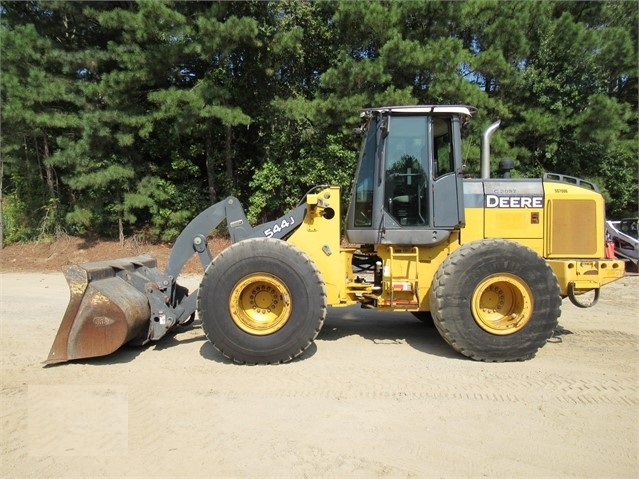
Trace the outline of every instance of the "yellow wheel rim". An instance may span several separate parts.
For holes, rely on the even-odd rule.
[[[489,276],[478,285],[473,294],[471,307],[474,318],[478,325],[487,332],[497,335],[507,335],[512,334],[520,330],[527,324],[531,317],[533,309],[533,296],[528,286],[522,279],[515,275],[504,273]]]
[[[242,278],[233,288],[230,296],[229,305],[232,319],[238,327],[249,334],[258,335],[266,335],[274,333],[283,327],[289,319],[291,312],[290,292],[286,286],[278,277],[265,273],[255,273]]]

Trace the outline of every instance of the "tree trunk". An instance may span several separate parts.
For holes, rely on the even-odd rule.
[[[118,231],[120,246],[124,248],[124,240],[125,240],[123,228],[123,223],[122,214],[120,211],[118,214]]]
[[[212,127],[213,129],[212,121],[208,120],[205,135],[205,150],[206,164],[208,187],[209,196],[211,204],[217,202],[217,198],[215,174],[215,157],[213,149],[213,136]]]
[[[45,170],[46,184],[48,193],[50,198],[57,198],[57,191],[53,168],[46,163],[50,155],[47,138],[45,135],[44,139],[43,154],[44,158],[42,163]]]
[[[233,165],[232,142],[232,129],[231,125],[227,125],[226,130],[225,158],[226,174],[228,179],[232,181],[233,177]]]

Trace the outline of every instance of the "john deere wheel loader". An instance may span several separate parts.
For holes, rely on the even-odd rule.
[[[461,128],[476,110],[469,106],[429,105],[373,108],[362,111],[362,145],[359,164],[346,217],[346,236],[352,247],[342,247],[340,191],[336,186],[316,187],[297,207],[277,220],[252,228],[236,198],[229,197],[200,213],[177,238],[164,271],[159,270],[153,257],[143,256],[73,266],[64,271],[70,288],[70,302],[46,362],[53,363],[110,354],[127,342],[142,344],[162,338],[172,327],[187,324],[197,312],[208,340],[225,356],[238,363],[262,364],[287,362],[303,353],[315,339],[325,320],[328,306],[356,305],[386,311],[411,312],[420,319],[432,319],[441,336],[454,350],[473,359],[485,361],[510,361],[530,359],[556,329],[563,297],[585,308],[595,302],[601,286],[624,276],[623,262],[604,258],[604,200],[594,184],[568,176],[549,174],[539,179],[515,179],[490,177],[489,139],[499,124],[495,122],[483,133],[481,179],[463,179]],[[194,254],[198,255],[205,273],[197,290],[190,293],[176,281],[185,263]],[[225,220],[233,243],[213,259],[207,245],[207,235]],[[354,265],[369,264],[371,274],[354,273]],[[582,293],[595,291],[591,304],[584,302]]]

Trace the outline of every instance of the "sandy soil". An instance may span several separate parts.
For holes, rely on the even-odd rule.
[[[639,374],[638,276],[628,276],[606,288],[596,308],[581,310],[566,301],[556,336],[532,360],[519,363],[487,364],[466,360],[454,353],[433,329],[406,314],[386,314],[354,308],[330,309],[323,331],[303,358],[286,365],[257,367],[231,365],[206,341],[198,322],[153,345],[141,348],[125,347],[110,357],[42,367],[69,299],[66,283],[61,273],[11,272],[4,259],[0,275],[1,477],[332,477],[445,477],[589,477],[634,478],[639,476]],[[190,274],[182,280],[188,286],[197,285],[199,277]]]

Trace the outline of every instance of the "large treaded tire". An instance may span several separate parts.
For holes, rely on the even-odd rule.
[[[224,356],[239,364],[262,364],[285,363],[302,354],[312,343],[323,325],[327,310],[325,285],[317,268],[306,254],[294,246],[281,240],[262,238],[252,238],[235,243],[218,255],[207,268],[198,293],[198,312],[207,338]]]
[[[517,361],[531,359],[552,335],[557,325],[560,314],[561,298],[557,279],[549,265],[535,251],[515,242],[497,239],[476,241],[462,246],[453,252],[441,265],[434,279],[430,295],[431,310],[436,328],[448,344],[456,351],[472,359],[490,362]]]

